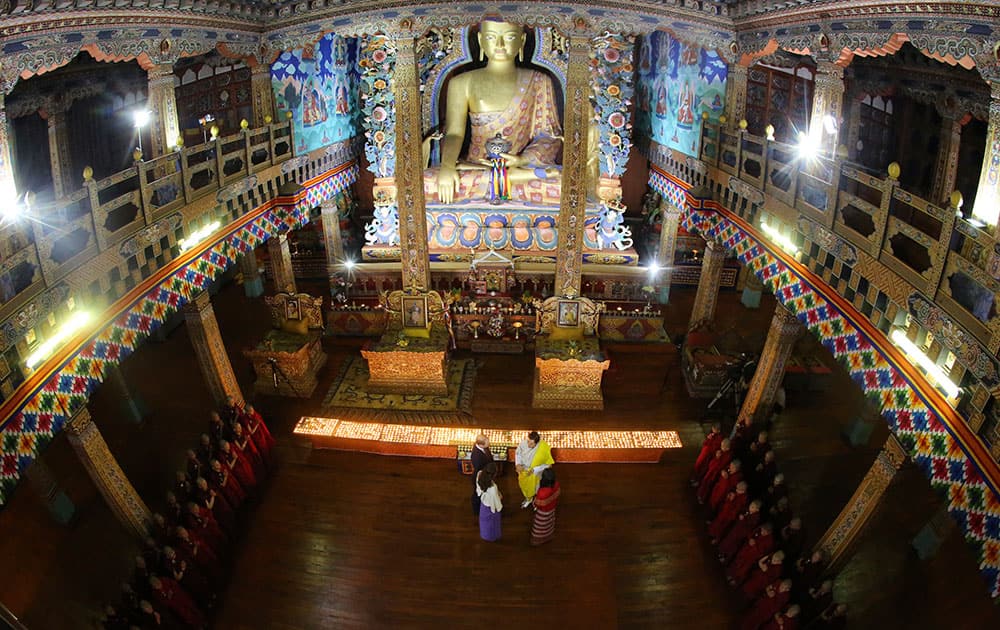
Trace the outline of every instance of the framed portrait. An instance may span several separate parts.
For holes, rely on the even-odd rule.
[[[580,320],[580,302],[569,300],[560,300],[557,306],[557,326],[564,327],[575,327],[579,326]]]
[[[285,303],[285,316],[287,320],[300,320],[301,318],[299,300],[296,298],[288,298]]]
[[[404,328],[425,329],[428,327],[428,317],[427,300],[426,296],[419,296],[415,297],[402,297],[402,316]]]

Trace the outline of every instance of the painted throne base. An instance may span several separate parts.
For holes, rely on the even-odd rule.
[[[594,365],[584,367],[583,362],[571,361],[580,365],[550,366],[536,366],[533,381],[532,408],[558,409],[603,410],[604,404],[600,381],[602,372],[607,369],[607,362],[588,361]],[[565,384],[557,382],[562,378],[552,381],[563,370],[576,373],[582,370],[588,372],[587,384],[583,383],[571,384],[577,379],[570,377]],[[592,381],[596,377],[596,384]],[[572,362],[561,362],[568,364]]]
[[[257,378],[254,384],[255,395],[269,395],[304,398],[310,398],[318,385],[317,373],[325,364],[328,357],[322,350],[319,332],[314,332],[305,337],[302,346],[294,352],[286,352],[263,350],[246,351],[245,355],[252,361]],[[277,387],[270,359],[275,360],[280,369],[277,373]]]
[[[368,361],[369,379],[365,390],[371,393],[390,393],[395,394],[410,393],[427,395],[446,396],[448,392],[447,376],[448,372],[448,357],[446,351],[437,352],[381,351],[363,350],[361,354]]]

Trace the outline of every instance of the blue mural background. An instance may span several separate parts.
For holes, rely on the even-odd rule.
[[[659,143],[695,157],[699,154],[702,115],[705,111],[714,122],[723,113],[727,72],[726,62],[714,51],[681,41],[666,32],[656,31],[643,39],[639,52],[639,81],[636,89],[637,123],[642,133]]]
[[[357,40],[329,33],[309,49],[298,49],[283,52],[271,66],[272,83],[279,120],[283,120],[290,111],[294,127],[295,154],[303,154],[329,144],[345,140],[356,135],[358,106],[357,51]]]

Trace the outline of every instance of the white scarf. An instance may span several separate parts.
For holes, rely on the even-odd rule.
[[[477,493],[480,498],[482,505],[490,508],[491,512],[496,513],[500,512],[503,508],[502,499],[496,484],[492,484],[485,492],[477,484]]]

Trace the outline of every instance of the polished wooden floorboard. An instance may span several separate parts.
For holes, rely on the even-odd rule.
[[[665,373],[637,374],[637,385],[663,389],[657,398],[609,390],[604,412],[540,411],[530,409],[531,356],[481,356],[472,408],[477,425],[547,429],[566,427],[668,429],[679,431],[686,448],[670,451],[655,465],[563,465],[558,470],[565,488],[554,542],[540,549],[528,546],[528,515],[517,508],[518,491],[512,475],[501,482],[508,501],[502,542],[482,543],[469,508],[470,480],[459,475],[453,462],[313,450],[290,430],[300,415],[315,414],[341,362],[357,353],[362,340],[338,339],[325,343],[330,359],[311,400],[257,399],[276,436],[281,466],[244,520],[230,582],[217,615],[217,628],[468,627],[492,616],[498,627],[531,622],[575,628],[726,628],[738,618],[738,610],[704,537],[702,519],[687,486],[687,475],[703,433],[704,401],[692,401],[683,389],[675,355]],[[0,599],[33,629],[90,628],[102,601],[117,599],[118,583],[129,576],[134,545],[97,492],[63,436],[59,436],[42,457],[78,508],[77,517],[69,528],[53,524],[31,488],[22,484],[0,516]],[[1000,627],[1000,621],[962,539],[953,528],[937,557],[923,562],[914,559],[909,541],[941,503],[916,470],[905,469],[837,582],[836,595],[853,606],[851,628]],[[126,380],[138,390],[151,412],[138,426],[122,418],[119,393],[106,386],[97,391],[89,407],[112,452],[143,499],[156,511],[187,449],[205,429],[210,400],[183,325],[163,343],[150,343],[123,364]],[[781,468],[788,476],[793,507],[804,517],[809,540],[815,541],[835,517],[866,472],[887,432],[881,423],[866,446],[851,447],[840,436],[861,408],[861,394],[837,367],[829,392],[790,392],[788,409],[771,431]],[[268,327],[266,308],[231,284],[212,300],[227,349],[244,392],[252,391],[253,372],[242,354]],[[719,299],[718,328],[752,346],[762,343],[773,309],[773,298],[752,312],[739,305],[737,293],[722,292]],[[675,289],[665,310],[668,332],[684,331],[694,291]],[[800,352],[825,352],[807,338]]]

